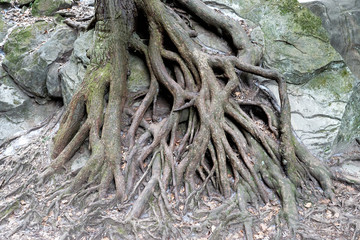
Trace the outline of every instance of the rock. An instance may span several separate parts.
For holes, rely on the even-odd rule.
[[[204,50],[209,52],[211,53],[215,53],[219,52],[220,53],[231,53],[232,50],[228,44],[216,34],[210,31],[208,31],[196,22],[193,22],[192,25],[194,29],[197,33],[198,34],[195,40],[199,45],[201,45]]]
[[[89,6],[94,6],[95,2],[95,0],[80,0],[82,1],[84,5]]]
[[[325,159],[332,153],[332,143],[336,136],[340,127],[346,104],[352,94],[352,88],[356,83],[356,79],[345,65],[341,56],[331,45],[326,32],[321,23],[321,19],[314,15],[306,8],[301,6],[294,0],[285,0],[281,1],[271,0],[256,0],[252,1],[246,0],[235,1],[229,0],[216,0],[211,2],[212,6],[217,8],[229,15],[236,13],[240,17],[251,20],[263,33],[263,42],[260,35],[254,42],[263,47],[264,54],[263,65],[268,68],[276,69],[285,75],[288,85],[288,89],[292,112],[292,123],[296,133],[312,152]],[[277,95],[276,83],[269,81],[262,83],[267,86]],[[251,25],[251,32],[256,29]]]
[[[74,43],[74,49],[71,56],[69,61],[60,69],[59,73],[61,81],[61,85],[63,100],[66,105],[69,103],[73,95],[78,88],[78,87],[83,80],[86,72],[86,68],[90,61],[86,54],[88,49],[91,48],[94,31],[87,31],[89,32],[82,33]]]
[[[327,158],[331,155],[333,142],[337,135],[341,124],[346,105],[353,90],[353,86],[356,84],[356,80],[350,71],[343,62],[339,62],[328,67],[305,84],[302,85],[288,84],[288,91],[291,108],[292,118],[292,125],[297,135],[311,151],[320,157]],[[265,84],[274,93],[279,103],[278,90],[277,85],[271,81],[267,81]]]
[[[281,1],[271,0],[257,0],[253,1],[245,0],[236,1],[228,0],[217,0],[212,2],[212,6],[219,8],[229,15],[235,13],[242,18],[250,20],[257,25],[260,26],[264,36],[264,59],[263,66],[279,70],[286,77],[288,82],[299,84],[304,83],[311,79],[317,70],[325,67],[332,62],[341,61],[341,57],[331,46],[325,30],[321,24],[321,20],[310,12],[309,10],[299,5],[296,0],[285,0]]]
[[[0,112],[5,112],[16,108],[21,106],[25,104],[25,102],[29,100],[29,97],[22,92],[15,83],[3,69],[4,68],[0,67],[0,97],[1,95],[0,102]]]
[[[36,0],[17,0],[16,3],[18,5],[21,7],[25,5],[27,5],[34,2]]]
[[[41,15],[49,16],[53,15],[56,11],[63,9],[69,8],[73,5],[73,1],[71,0],[35,0],[32,6],[32,14],[35,16],[43,16]]]
[[[48,102],[43,105],[40,105],[26,95],[22,91],[2,68],[0,67],[0,135],[0,145],[9,138],[22,131],[25,131],[33,127],[42,122],[57,111],[60,107],[58,103],[52,102]]]
[[[60,73],[63,101],[67,105],[83,80],[86,72],[86,68],[90,61],[86,53],[91,48],[92,44],[93,35],[93,31],[83,33],[75,42],[74,45],[74,49],[69,61],[60,69]],[[134,55],[130,55],[130,75],[128,79],[128,88],[129,92],[134,93],[144,90],[148,88],[150,84],[150,76],[148,71],[146,65],[142,59]]]
[[[356,0],[345,0],[339,1],[333,0],[317,1],[302,3],[307,7],[315,14],[321,18],[324,28],[328,31],[331,44],[341,55],[352,72],[360,79],[360,7],[360,2]]]
[[[90,158],[91,154],[90,150],[89,149],[88,144],[85,144],[80,147],[80,148],[71,159],[70,162],[72,163],[71,166],[71,171],[73,172],[81,169],[86,163]]]
[[[29,101],[26,101],[20,106],[0,114],[0,145],[9,138],[20,132],[28,130],[36,126],[51,116],[52,116],[58,111],[60,107],[58,103],[53,101],[50,101],[42,105],[37,104],[33,99],[29,99]]]
[[[346,107],[345,113],[342,118],[341,125],[337,136],[334,142],[333,150],[333,154],[340,153],[346,153],[351,152],[354,148],[358,148],[360,141],[360,100],[360,83],[354,89],[353,93],[350,98]]]
[[[133,93],[138,92],[144,90],[148,88],[150,84],[150,75],[147,69],[147,67],[144,61],[140,58],[136,56],[132,55],[130,55],[130,64],[129,62],[130,67],[130,71],[131,73],[128,79],[128,88],[129,92]]]
[[[59,69],[61,66],[61,64],[59,63],[55,63],[50,66],[47,76],[46,83],[47,90],[50,97],[60,98],[62,95],[60,79],[59,74]]]
[[[5,5],[10,5],[11,4],[11,0],[0,0],[0,5],[7,4]]]
[[[48,71],[51,65],[55,62],[65,62],[73,48],[73,44],[76,38],[76,33],[69,27],[65,25],[56,26],[52,23],[43,22],[36,22],[34,25],[26,27],[18,27],[11,33],[4,47],[4,50],[6,54],[3,64],[4,68],[14,80],[16,82],[26,91],[31,95],[42,97],[48,96],[48,92],[46,84]]]

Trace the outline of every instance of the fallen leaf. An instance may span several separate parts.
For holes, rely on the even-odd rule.
[[[308,202],[309,203],[305,203],[304,205],[306,208],[310,208],[312,205],[312,203]]]

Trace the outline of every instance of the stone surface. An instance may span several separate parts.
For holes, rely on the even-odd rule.
[[[295,0],[283,0],[279,1],[275,0],[241,0],[237,1],[229,0],[217,0],[212,2],[212,6],[219,8],[227,14],[236,14],[241,17],[249,20],[260,27],[264,37],[264,43],[257,43],[264,46],[264,59],[263,66],[276,69],[286,76],[288,82],[299,84],[306,83],[319,69],[324,68],[332,62],[341,61],[341,57],[331,46],[327,37],[326,31],[321,24],[322,21],[305,8],[300,6]]]
[[[29,97],[22,92],[15,83],[8,75],[3,69],[1,66],[0,68],[0,113],[8,111],[24,105],[26,101],[29,101]]]
[[[95,2],[95,0],[79,0],[82,2],[86,5],[89,6],[94,6]]]
[[[360,1],[356,0],[344,0],[340,1],[332,0],[322,0],[318,1],[315,1],[304,3],[304,5],[321,18],[323,25],[328,32],[332,46],[341,54],[344,60],[353,73],[360,79],[360,7]]]
[[[141,91],[148,88],[150,84],[150,75],[147,69],[147,67],[144,61],[140,58],[136,56],[130,55],[130,61],[129,63],[130,67],[130,71],[131,73],[128,79],[128,90],[133,93],[136,92]]]
[[[275,69],[284,74],[289,84],[288,89],[292,112],[292,123],[296,133],[312,152],[323,158],[327,158],[331,154],[333,142],[337,135],[347,102],[352,94],[352,88],[356,83],[356,79],[345,65],[342,58],[331,45],[326,30],[322,27],[321,20],[304,7],[302,7],[293,0],[283,0],[279,1],[273,0],[241,0],[237,1],[227,0],[216,0],[211,5],[230,15],[235,13],[240,17],[251,20],[257,27],[257,31],[262,33],[256,42],[263,47],[264,55],[263,66]],[[277,96],[277,85],[271,81],[262,82]],[[260,40],[263,35],[263,41]]]
[[[72,29],[65,25],[60,25],[56,26],[52,23],[48,23],[44,21],[35,23],[33,26],[23,27],[19,27],[12,32],[5,44],[4,49],[6,56],[4,60],[3,65],[6,70],[15,81],[24,89],[29,93],[35,96],[42,97],[48,96],[46,81],[49,68],[55,62],[64,62],[69,54],[72,50],[74,42],[76,38],[76,34]]]
[[[353,93],[346,107],[345,113],[344,113],[339,131],[337,136],[334,142],[333,153],[339,153],[344,152],[346,153],[359,146],[359,142],[355,140],[360,138],[360,85],[358,84],[354,89]]]
[[[3,42],[5,38],[8,33],[8,30],[14,25],[3,20],[3,16],[0,12],[0,41],[1,45],[5,44]],[[1,58],[2,60],[2,57]]]
[[[35,1],[36,0],[17,0],[16,3],[17,5],[22,6],[27,5]]]
[[[59,71],[61,81],[61,85],[63,100],[66,105],[70,102],[71,98],[84,78],[86,71],[86,66],[90,63],[90,59],[87,56],[87,51],[92,45],[93,31],[87,31],[89,32],[82,33],[74,43],[74,49],[71,56],[69,61],[65,63],[65,64]]]
[[[62,95],[60,80],[59,73],[59,69],[61,66],[61,64],[59,63],[55,63],[50,66],[47,76],[46,83],[47,90],[50,97],[60,98]]]
[[[298,136],[308,148],[319,156],[325,158],[329,157],[332,152],[333,142],[337,134],[342,121],[343,114],[355,83],[355,78],[343,62],[333,65],[317,75],[305,84],[301,85],[288,84],[288,91],[291,107],[292,119],[293,128]],[[277,85],[273,82],[269,81],[264,84],[273,92],[279,101]]]
[[[0,145],[9,138],[20,132],[28,130],[34,127],[53,115],[58,111],[60,107],[58,103],[50,101],[42,105],[37,104],[33,99],[28,100],[30,101],[25,101],[23,105],[8,111],[0,113]]]
[[[37,15],[44,15],[49,16],[53,15],[56,11],[63,9],[69,8],[72,6],[73,2],[72,0],[35,0],[35,1],[32,6],[32,13],[34,16]]]
[[[60,107],[58,103],[52,102],[48,102],[43,105],[38,104],[21,91],[21,90],[0,66],[0,145],[7,139],[20,132],[25,131],[35,126],[54,114]]]

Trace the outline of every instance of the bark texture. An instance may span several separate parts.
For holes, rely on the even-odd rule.
[[[99,199],[107,195],[110,186],[115,186],[116,201],[128,206],[128,213],[125,220],[129,222],[139,217],[154,202],[164,218],[177,220],[195,207],[204,195],[211,197],[220,196],[227,204],[214,210],[204,222],[209,221],[217,214],[229,213],[211,237],[215,240],[227,222],[247,216],[247,204],[257,205],[276,199],[281,199],[284,215],[290,226],[295,229],[298,218],[296,203],[297,192],[320,185],[328,197],[332,198],[331,175],[327,168],[302,145],[292,131],[289,101],[284,77],[276,71],[259,67],[262,59],[239,22],[207,7],[201,0],[181,0],[171,1],[149,0],[97,0],[96,5],[96,34],[95,45],[91,52],[91,63],[80,89],[73,98],[62,118],[60,128],[54,140],[53,163],[40,175],[41,182],[60,170],[82,145],[87,142],[91,151],[91,158],[60,193],[64,194],[97,192]],[[128,60],[130,51],[144,58],[151,77],[150,87],[141,97],[127,95]],[[232,48],[232,53],[221,53],[210,50],[195,41],[196,34],[190,22],[195,20],[224,38]],[[258,76],[277,81],[282,106],[277,106],[272,96],[257,80]],[[171,110],[161,120],[157,116],[159,98],[165,99],[170,105]],[[247,239],[252,239],[251,222],[242,218]],[[169,202],[168,193],[173,194],[175,205]],[[168,235],[179,237],[178,233],[169,231]],[[136,108],[131,103],[135,101],[140,102]],[[131,119],[128,126],[123,120]]]

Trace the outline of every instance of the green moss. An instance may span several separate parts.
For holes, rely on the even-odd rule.
[[[37,35],[41,33],[51,26],[53,26],[44,21],[40,21],[31,26],[25,27],[20,27],[16,29],[10,34],[9,39],[4,46],[4,51],[6,54],[6,59],[10,62],[16,64],[23,54],[30,50],[35,39]]]
[[[339,101],[343,95],[348,93],[352,91],[355,80],[349,72],[349,71],[346,67],[342,67],[344,68],[334,70],[330,69],[318,75],[307,83],[306,87],[318,91],[326,91],[330,93],[329,97],[333,97]]]
[[[291,15],[295,24],[300,28],[300,30],[308,34],[320,37],[320,38],[325,40],[328,39],[326,32],[323,28],[322,25],[321,19],[310,12],[307,8],[300,5],[297,0],[281,0],[280,2],[276,1],[281,14],[284,15]]]
[[[35,1],[32,5],[32,15],[36,16],[41,15],[50,16],[52,15],[58,10],[66,8],[71,7],[71,4],[67,2],[69,1],[57,0],[35,0]]]

